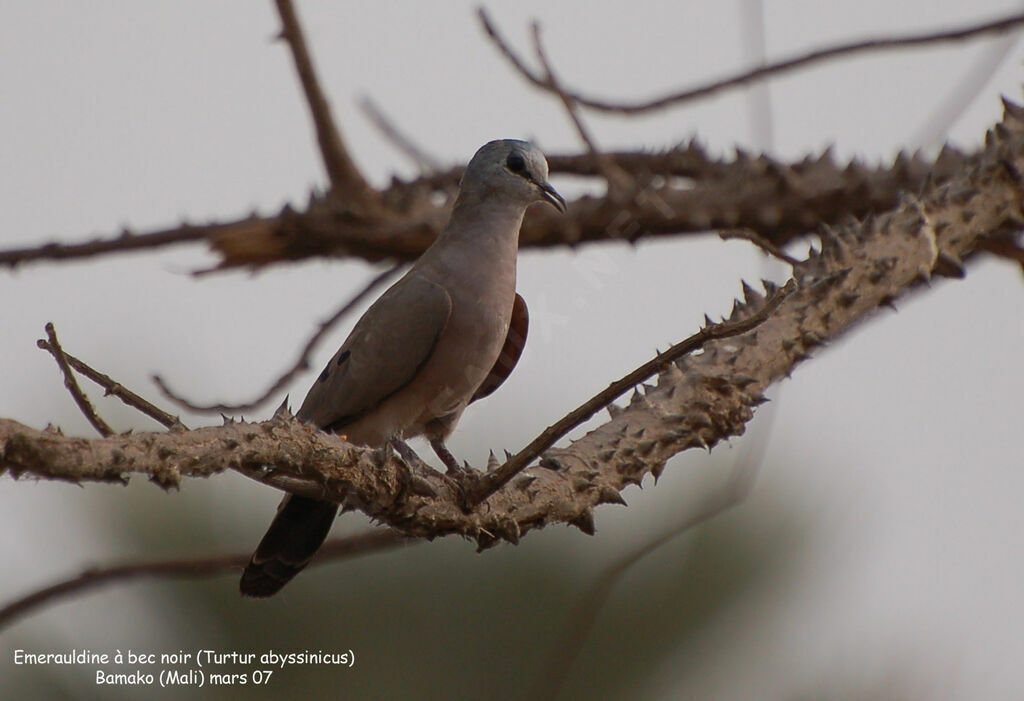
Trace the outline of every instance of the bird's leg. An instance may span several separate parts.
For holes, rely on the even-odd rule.
[[[402,459],[406,462],[422,471],[426,472],[430,469],[412,448],[403,440],[397,437],[390,440],[391,445]]]
[[[475,475],[473,471],[460,466],[453,454],[449,451],[441,438],[429,438],[429,443],[437,455],[446,466],[447,470],[445,477],[455,489],[464,512],[468,513],[472,511],[467,499],[468,492],[473,489]]]
[[[445,465],[447,469],[447,475],[454,477],[461,477],[465,471],[458,463],[457,459],[453,455],[447,448],[442,440],[438,438],[430,438],[429,442],[436,454]]]
[[[439,446],[447,456],[447,460],[438,453],[448,468],[448,472],[442,476],[449,485],[461,503],[462,508],[468,512],[465,490],[461,480],[465,477],[465,471],[458,466],[453,455],[447,450],[442,442],[437,441],[437,447],[432,440],[431,444],[437,452]],[[398,438],[391,438],[390,444],[400,456],[409,464],[414,466],[418,470],[425,473],[438,473],[433,468],[426,464],[406,442]],[[451,468],[453,464],[458,473],[452,473]]]

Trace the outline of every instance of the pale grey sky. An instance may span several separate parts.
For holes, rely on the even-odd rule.
[[[812,523],[813,542],[799,576],[760,593],[735,615],[748,623],[734,645],[717,649],[706,679],[678,680],[668,664],[644,692],[654,698],[678,692],[718,698],[771,698],[797,670],[841,662],[853,670],[878,667],[905,651],[914,678],[931,681],[930,698],[1001,699],[1024,696],[1024,612],[1021,608],[1024,474],[1016,445],[1022,406],[1020,269],[979,259],[963,282],[937,281],[929,292],[898,303],[799,369],[782,388],[758,493],[745,508],[757,509],[760,495],[785,491]],[[0,32],[0,247],[170,226],[184,218],[199,222],[302,202],[323,177],[306,111],[285,48],[269,41],[278,26],[270,2],[82,3],[4,2]],[[193,279],[187,273],[214,261],[197,246],[72,264],[35,264],[0,273],[0,414],[36,426],[57,422],[69,433],[89,435],[48,356],[34,347],[46,321],[53,321],[69,350],[151,397],[153,371],[199,400],[247,398],[288,363],[310,330],[373,272],[361,263],[322,261]],[[704,314],[726,314],[741,282],[763,277],[764,259],[748,245],[709,237],[522,254],[519,286],[531,307],[531,338],[517,374],[492,400],[464,417],[450,447],[478,465],[490,448],[515,448],[616,376],[696,329]],[[413,170],[362,117],[355,102],[368,94],[411,136],[444,162],[461,163],[489,138],[526,137],[553,153],[580,148],[558,101],[536,94],[506,66],[479,30],[473,3],[391,3],[299,2],[325,88],[355,156],[375,183]],[[741,68],[739,3],[524,3],[488,5],[503,31],[527,53],[529,20],[541,19],[551,59],[567,83],[604,96],[641,97]],[[0,482],[0,519],[10,569],[0,583],[1,600],[97,561],[130,556],[110,534],[109,522],[140,528],[137,500],[209,504],[209,542],[194,544],[197,552],[247,548],[260,537],[278,497],[229,475],[166,496],[147,486],[110,499],[111,488]],[[833,143],[837,156],[890,160],[988,44],[980,41],[946,48],[887,53],[833,63],[770,82],[777,155],[795,159]],[[766,46],[772,58],[839,40],[967,23],[1019,10],[1018,2],[766,1]],[[62,641],[65,646],[116,646],[146,624],[162,632],[149,645],[197,645],[213,635],[170,592],[139,585],[63,604],[0,634]],[[641,119],[589,117],[598,143],[607,148],[662,148],[695,135],[719,154],[752,141],[744,93],[736,92]],[[579,560],[594,567],[655,530],[697,486],[714,479],[706,454],[678,457],[657,487],[628,493],[629,510],[598,510],[599,535],[580,544]],[[973,149],[1000,113],[999,93],[1020,98],[1022,49],[1018,45],[951,130],[956,143]],[[118,427],[145,426],[110,401],[99,406]],[[329,357],[348,327],[321,348],[316,364]],[[294,402],[308,389],[308,375],[289,388]],[[565,195],[579,191],[576,181],[555,181]],[[738,679],[727,674],[737,663],[753,672]],[[93,525],[100,508],[108,526]]]

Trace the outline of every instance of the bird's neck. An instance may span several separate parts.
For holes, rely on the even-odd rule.
[[[441,237],[448,238],[490,239],[510,237],[517,242],[526,206],[519,202],[500,197],[490,196],[486,193],[470,192],[461,192],[454,205],[449,223]]]
[[[466,276],[482,280],[492,279],[492,284],[499,278],[514,291],[519,234],[526,206],[496,197],[487,198],[467,196],[463,193],[455,203],[448,226],[416,264],[423,270],[429,270],[440,279],[454,279]]]

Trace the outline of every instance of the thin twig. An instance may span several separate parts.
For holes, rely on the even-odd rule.
[[[566,91],[566,95],[577,103],[594,110],[624,114],[634,114],[661,109],[708,96],[726,89],[743,85],[787,72],[800,67],[827,60],[862,52],[897,49],[976,38],[983,35],[1004,33],[1024,24],[1024,13],[1017,13],[1000,19],[956,29],[937,32],[921,33],[885,38],[860,40],[812,51],[798,56],[767,64],[751,70],[746,70],[700,86],[671,93],[657,98],[629,103],[608,101],[584,95],[578,92]],[[538,88],[554,92],[553,86],[540,75],[531,70],[513,50],[491,21],[486,11],[481,7],[479,14],[484,30],[499,50],[521,75]]]
[[[623,574],[648,555],[695,527],[704,523],[725,511],[744,502],[751,492],[764,457],[767,441],[762,439],[748,445],[745,452],[736,462],[726,484],[721,491],[701,503],[697,510],[688,514],[680,521],[609,565],[594,581],[586,592],[578,598],[565,626],[545,657],[543,666],[526,698],[535,699],[552,699],[557,696],[612,590]]]
[[[229,555],[194,558],[163,560],[146,563],[135,563],[89,568],[79,574],[28,594],[13,601],[0,608],[0,628],[7,626],[16,619],[59,600],[103,585],[146,577],[176,579],[198,579],[236,573],[246,565],[250,558],[249,552]],[[388,549],[408,541],[406,537],[396,531],[376,529],[370,531],[329,541],[320,548],[316,557],[310,564],[314,566],[336,560]]]
[[[633,181],[607,154],[601,152],[581,117],[577,105],[563,90],[546,55],[540,36],[541,28],[539,22],[532,22],[532,33],[535,52],[546,74],[546,82],[561,101],[577,132],[587,149],[588,153],[595,158],[605,178],[610,196],[632,189]]]
[[[104,438],[114,435],[114,431],[98,414],[79,386],[63,350],[58,341],[54,325],[49,321],[45,326],[49,341],[37,340],[37,346],[49,352],[54,358],[63,375],[65,386],[71,394],[78,407],[89,422]]]
[[[959,118],[988,84],[990,79],[1010,55],[1019,38],[1016,34],[1010,34],[991,44],[983,53],[979,55],[942,100],[941,104],[930,112],[908,143],[909,148],[926,148],[938,146],[946,139],[949,131]]]
[[[170,389],[161,375],[153,375],[152,379],[166,398],[180,407],[198,413],[249,412],[260,406],[288,384],[298,374],[308,369],[311,355],[321,340],[334,326],[376,289],[390,279],[402,268],[404,264],[398,264],[376,275],[354,296],[343,305],[329,318],[320,324],[316,332],[310,337],[296,361],[286,372],[281,375],[258,397],[248,402],[239,404],[217,403],[206,405],[195,404]]]
[[[751,229],[741,228],[734,229],[726,229],[719,232],[719,237],[723,240],[739,239],[750,241],[763,250],[766,254],[774,257],[792,266],[800,264],[800,260],[788,254],[779,247],[775,245],[767,239]]]
[[[127,405],[136,409],[168,428],[176,426],[185,428],[178,417],[164,411],[128,389],[108,376],[94,369],[74,356],[64,352],[64,356],[71,367],[76,371],[94,382],[105,390],[105,396],[115,396]],[[54,352],[48,341],[40,339],[37,343],[39,347],[52,353]]]
[[[365,214],[380,214],[382,209],[377,191],[368,184],[351,157],[331,114],[329,105],[320,86],[299,20],[290,0],[275,0],[282,24],[281,36],[290,47],[298,75],[311,111],[321,155],[334,192],[345,202],[353,205]]]
[[[419,168],[421,175],[426,176],[443,171],[444,167],[438,159],[432,156],[413,142],[408,136],[402,133],[369,96],[363,96],[357,104],[364,114],[389,142],[412,161]]]
[[[537,457],[569,432],[590,418],[628,390],[668,367],[670,363],[701,348],[710,341],[740,335],[753,329],[765,321],[793,290],[789,285],[780,289],[767,299],[761,309],[747,318],[736,321],[707,325],[696,333],[666,350],[613,383],[542,432],[538,437],[495,470],[480,476],[467,490],[467,505],[471,507],[480,504],[524,469]]]

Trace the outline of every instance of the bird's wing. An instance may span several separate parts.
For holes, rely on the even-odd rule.
[[[507,336],[500,353],[494,365],[481,385],[472,397],[471,402],[481,399],[491,394],[506,380],[516,366],[525,346],[529,323],[528,310],[524,299],[516,292]]]
[[[346,341],[325,368],[310,390],[297,414],[298,419],[326,429],[338,429],[370,412],[413,380],[431,355],[448,322],[452,305],[448,292],[440,285],[414,274],[407,274],[375,302],[357,323]]]

